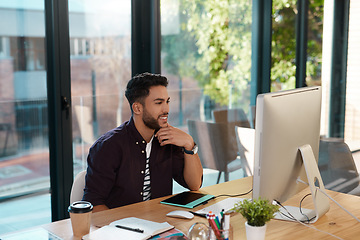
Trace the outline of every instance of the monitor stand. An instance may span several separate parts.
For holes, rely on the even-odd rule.
[[[312,198],[315,209],[306,209],[297,207],[289,206],[285,206],[284,208],[280,208],[280,212],[276,213],[275,219],[291,221],[301,221],[311,223],[315,222],[328,211],[330,207],[329,200],[325,194],[322,194],[326,191],[318,168],[317,163],[310,145],[306,143],[306,145],[299,147],[299,148],[304,165]]]

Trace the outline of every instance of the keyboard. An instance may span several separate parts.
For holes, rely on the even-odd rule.
[[[217,215],[220,214],[221,211],[224,210],[224,212],[232,212],[232,210],[231,210],[237,202],[244,200],[245,198],[230,197],[211,205],[206,207],[195,212],[201,214],[206,214],[210,212],[210,211],[215,214]]]

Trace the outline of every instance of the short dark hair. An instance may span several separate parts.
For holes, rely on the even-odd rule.
[[[128,83],[126,88],[125,95],[130,105],[131,112],[132,110],[132,104],[137,101],[143,104],[144,98],[148,96],[149,94],[149,89],[154,86],[162,86],[167,87],[168,83],[168,81],[166,77],[162,76],[159,74],[154,74],[146,72],[137,75],[132,78]]]

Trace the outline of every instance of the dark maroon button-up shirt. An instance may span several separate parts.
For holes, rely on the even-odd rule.
[[[88,157],[88,165],[83,200],[89,201],[94,205],[100,205],[105,204],[107,207],[112,208],[134,203],[139,202],[143,200],[142,191],[143,193],[144,176],[146,160],[146,142],[137,130],[134,123],[133,117],[129,121],[101,136],[90,149]],[[183,176],[184,162],[184,153],[180,147],[172,145],[168,145],[161,147],[157,138],[153,138],[150,160],[151,198],[156,198],[172,194],[173,179],[184,187],[188,188]]]

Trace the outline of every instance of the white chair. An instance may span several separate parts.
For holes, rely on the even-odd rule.
[[[82,170],[84,171],[79,172],[76,176],[73,183],[70,196],[70,203],[74,203],[73,202],[82,200],[85,184],[85,180],[86,170]]]
[[[236,126],[235,127],[236,137],[242,168],[244,170],[244,174],[247,176],[252,176],[253,174],[254,162],[254,157],[255,135],[255,129],[247,128]]]

